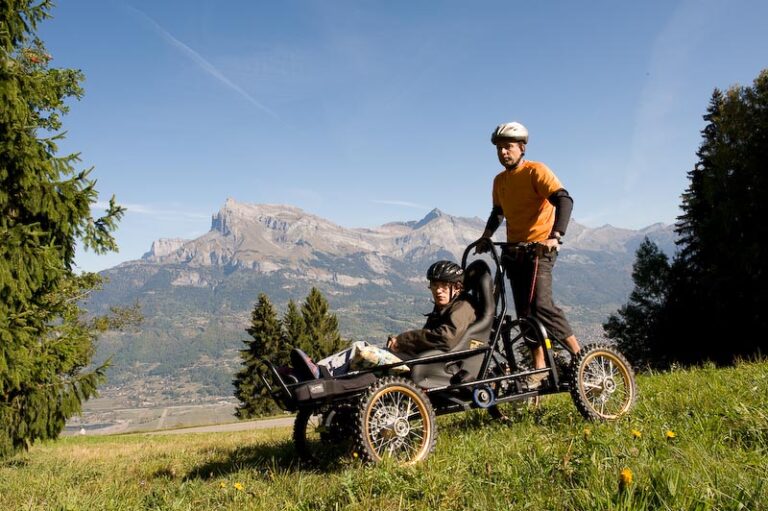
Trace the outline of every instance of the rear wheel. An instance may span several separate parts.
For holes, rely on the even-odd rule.
[[[357,453],[366,461],[377,462],[388,456],[403,464],[411,464],[427,458],[434,446],[437,434],[434,410],[429,400],[423,392],[410,381],[399,377],[388,377],[378,380],[360,402],[356,424],[355,440]]]
[[[620,352],[611,346],[594,344],[582,348],[573,360],[571,368],[571,395],[578,410],[588,420],[616,420],[630,411],[636,399],[637,391],[634,374],[628,362]]]
[[[315,464],[322,464],[334,461],[350,450],[349,440],[351,433],[351,410],[346,410],[342,408],[333,408],[322,412],[311,409],[303,409],[299,411],[294,422],[293,439],[299,457],[304,461]]]

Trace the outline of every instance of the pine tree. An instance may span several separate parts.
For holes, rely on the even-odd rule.
[[[341,338],[338,327],[338,321],[335,315],[329,312],[329,304],[320,291],[313,287],[301,308],[301,312],[305,327],[305,331],[310,344],[306,350],[307,354],[316,361],[345,348],[349,344]]]
[[[81,410],[82,403],[96,393],[97,384],[103,379],[105,366],[90,368],[97,329],[82,319],[82,312],[78,305],[84,296],[99,284],[99,277],[93,274],[75,275],[73,270],[76,243],[99,253],[117,249],[112,233],[123,211],[112,199],[104,217],[94,219],[89,208],[98,199],[94,181],[88,178],[90,170],[77,171],[78,155],[57,156],[57,143],[61,138],[61,116],[67,112],[66,101],[70,98],[79,99],[82,95],[80,70],[49,68],[51,57],[35,34],[38,24],[50,15],[51,1],[18,1],[0,3],[0,440],[0,458],[10,455],[39,439],[55,438],[62,430],[67,419]]]
[[[663,337],[659,327],[663,309],[666,305],[669,282],[670,265],[667,256],[650,239],[646,238],[636,252],[636,259],[633,267],[632,278],[635,286],[630,295],[629,302],[620,308],[617,314],[612,314],[603,326],[607,336],[615,340],[619,348],[635,366],[641,367],[662,365],[664,361],[665,351],[658,343]]]
[[[242,367],[235,377],[233,383],[235,387],[235,395],[241,403],[236,410],[236,416],[243,419],[265,414],[279,410],[258,377],[258,371],[262,369],[261,359],[266,359],[278,366],[286,364],[287,360],[278,360],[277,354],[281,353],[281,326],[274,308],[267,295],[261,292],[251,315],[251,325],[246,331],[252,338],[243,342],[247,347],[240,351],[240,356],[242,360]]]
[[[306,332],[306,327],[302,316],[297,305],[293,300],[289,300],[286,311],[282,320],[282,332],[283,346],[289,350],[295,347],[307,352],[312,351],[312,346]]]
[[[763,332],[768,325],[765,312],[768,305],[768,263],[765,240],[768,235],[768,207],[765,198],[768,193],[768,179],[764,168],[768,153],[768,70],[764,70],[755,80],[752,87],[733,87],[724,93],[716,89],[704,118],[708,123],[703,131],[703,141],[697,153],[699,161],[689,175],[689,186],[684,195],[677,229],[681,251],[673,264],[669,305],[667,309],[669,338],[678,340],[669,350],[680,362],[689,363],[707,359],[729,364],[736,356],[746,356],[768,349],[768,341],[754,332]]]
[[[768,176],[764,169],[768,156],[768,70],[763,70],[750,87],[735,86],[724,92],[715,89],[704,117],[707,124],[702,132],[703,140],[697,153],[698,162],[688,174],[689,185],[682,197],[682,212],[676,227],[679,251],[669,267],[666,279],[662,277],[664,264],[656,260],[662,274],[653,277],[666,284],[663,306],[658,307],[652,295],[646,296],[652,300],[645,309],[648,315],[647,325],[640,325],[642,305],[636,300],[649,290],[638,289],[639,296],[606,324],[606,330],[634,347],[648,346],[648,355],[656,364],[675,362],[693,364],[708,360],[727,365],[739,357],[747,357],[768,351],[768,340],[761,334],[768,326],[768,229]]]

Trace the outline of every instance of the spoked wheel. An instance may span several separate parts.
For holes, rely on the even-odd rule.
[[[388,456],[403,464],[410,464],[426,459],[434,446],[437,434],[434,410],[429,400],[424,393],[409,380],[398,377],[388,377],[378,380],[360,402],[356,424],[356,447],[361,458],[367,461],[377,462]]]
[[[572,366],[571,395],[578,410],[586,418],[590,420],[615,420],[629,412],[636,399],[637,391],[634,374],[628,362],[620,352],[611,346],[594,344],[582,348],[573,361]]]
[[[334,408],[321,413],[311,409],[303,409],[299,411],[294,423],[293,438],[298,455],[304,461],[315,464],[323,464],[336,460],[349,451],[350,447],[349,439],[351,435],[351,410],[338,409]]]

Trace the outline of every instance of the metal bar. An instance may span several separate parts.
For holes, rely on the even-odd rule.
[[[437,387],[427,389],[423,389],[425,393],[430,394],[436,392],[453,390],[458,389],[474,387],[510,380],[514,380],[534,374],[538,374],[550,371],[550,368],[540,368],[508,375],[504,375],[480,380],[475,380],[468,382]]]

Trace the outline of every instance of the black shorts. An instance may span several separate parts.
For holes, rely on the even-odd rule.
[[[522,251],[518,252],[506,252],[501,259],[511,283],[517,316],[522,317],[533,316],[543,324],[549,335],[561,341],[572,335],[573,331],[561,309],[554,304],[552,293],[552,272],[557,256],[556,250],[551,252],[537,256]]]

